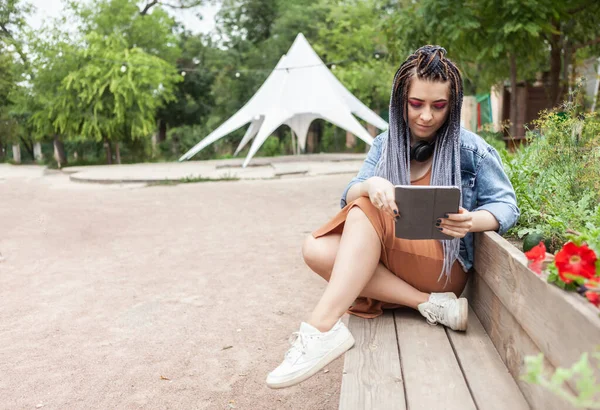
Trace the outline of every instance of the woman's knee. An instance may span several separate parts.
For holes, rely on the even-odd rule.
[[[368,221],[368,218],[364,211],[363,211],[360,207],[356,206],[354,207],[348,211],[348,214],[346,218],[346,223],[350,222],[361,221]]]
[[[359,207],[353,207],[348,213],[346,220],[346,226],[351,226],[354,237],[361,241],[367,238],[379,242],[381,237],[387,237],[386,233],[389,229],[386,222],[381,215],[375,217],[377,218],[372,221],[364,210]]]
[[[322,238],[317,239],[310,235],[305,240],[302,249],[302,254],[305,262],[311,269],[320,274],[325,271],[330,270],[335,259],[335,250],[330,249],[333,242]]]

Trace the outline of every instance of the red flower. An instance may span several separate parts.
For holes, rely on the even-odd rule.
[[[585,278],[589,279],[595,276],[596,270],[595,263],[597,259],[595,252],[585,244],[580,247],[569,241],[555,256],[555,263],[558,269],[560,278],[566,283],[571,283],[574,278]]]
[[[600,307],[600,295],[597,293],[592,291],[588,291],[584,293],[586,294],[585,295],[589,301],[597,307]]]
[[[543,242],[541,240],[540,243],[531,249],[527,252],[525,252],[525,255],[530,262],[528,265],[529,268],[538,274],[541,274],[541,270],[542,264],[546,257],[546,248]]]

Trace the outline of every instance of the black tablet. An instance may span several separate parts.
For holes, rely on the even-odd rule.
[[[444,218],[446,214],[459,213],[460,189],[454,186],[432,186],[410,185],[395,185],[395,201],[397,205],[400,217],[395,223],[395,236],[399,238],[410,239],[454,239],[454,237],[442,233],[435,225],[438,218]]]

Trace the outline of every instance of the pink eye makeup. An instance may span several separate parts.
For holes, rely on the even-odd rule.
[[[423,105],[421,101],[415,100],[409,100],[409,104],[414,108],[421,108]],[[433,107],[436,109],[444,109],[447,105],[447,103],[443,102],[445,103],[439,103],[433,104]]]

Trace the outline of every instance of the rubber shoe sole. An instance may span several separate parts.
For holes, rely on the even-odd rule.
[[[457,324],[457,328],[453,330],[464,331],[467,329],[468,323],[468,302],[466,298],[461,298],[457,301],[459,305],[459,307],[460,317],[464,319]]]
[[[273,389],[279,389],[293,386],[306,380],[314,375],[327,365],[339,357],[355,345],[355,341],[351,333],[348,338],[337,347],[324,356],[312,367],[305,372],[297,375],[289,379],[271,383],[267,382],[267,386]]]

